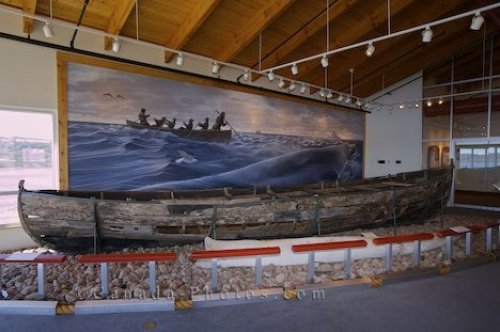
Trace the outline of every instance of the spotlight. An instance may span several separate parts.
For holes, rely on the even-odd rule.
[[[429,101],[428,99],[426,105],[429,107],[433,106],[432,105],[432,100],[429,99]]]
[[[250,77],[250,73],[248,69],[246,69],[243,75],[243,79],[244,81],[248,81]]]
[[[370,57],[374,54],[375,50],[375,48],[372,42],[370,42],[367,47],[366,51],[365,52],[366,56]]]
[[[481,14],[480,12],[477,12],[474,17],[473,17],[471,22],[470,29],[475,31],[480,30],[484,22],[484,18]]]
[[[306,92],[306,87],[303,83],[300,89],[300,93],[303,94]]]
[[[112,44],[112,51],[116,53],[120,51],[121,47],[121,45],[119,39],[116,37],[115,37]]]
[[[274,78],[274,74],[272,70],[270,71],[269,71],[267,76],[268,76],[269,81],[273,81],[275,77]]]
[[[433,37],[433,32],[429,25],[427,26],[423,32],[422,30],[422,42],[427,43],[431,42]]]
[[[220,65],[216,62],[213,62],[212,65],[212,74],[218,74],[220,69]]]
[[[284,78],[280,78],[280,80],[278,86],[280,88],[284,88],[285,84],[284,80],[282,79]]]
[[[322,88],[319,92],[319,96],[323,98],[327,95],[326,94],[324,90]]]
[[[54,37],[54,33],[52,28],[48,21],[44,24],[43,31],[44,33],[46,38],[50,38]]]
[[[404,109],[404,105],[402,103],[400,106],[399,104],[399,109],[402,110]]]
[[[359,107],[361,107],[363,103],[362,103],[361,99],[357,98],[356,105]]]
[[[438,102],[439,105],[442,105],[443,103],[443,99],[439,99]]]
[[[321,60],[321,64],[323,68],[324,68],[328,67],[329,63],[328,59],[326,55],[323,55],[322,59]]]
[[[419,106],[419,103],[415,103],[414,107],[417,108],[419,108],[420,104]]]
[[[182,66],[184,62],[183,54],[182,53],[178,53],[176,59],[176,63],[178,66]]]
[[[351,97],[352,96],[347,96],[346,101],[345,99],[345,103],[350,104],[352,100]]]
[[[288,88],[290,90],[288,91],[292,91],[295,90],[296,86],[295,82],[291,82],[291,83]]]
[[[331,90],[329,90],[326,96],[327,99],[329,99],[333,98],[333,94]]]
[[[338,99],[337,97],[338,102],[342,102],[344,98],[345,97],[341,94],[339,94]]]
[[[294,63],[291,68],[291,71],[293,75],[297,75],[298,73],[298,68],[296,64]]]

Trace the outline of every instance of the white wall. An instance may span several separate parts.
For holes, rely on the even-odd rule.
[[[8,40],[0,38],[0,105],[5,105],[23,107],[29,107],[51,109],[55,110],[57,106],[57,72],[55,51],[50,49]]]
[[[421,72],[409,78],[390,87],[372,97],[382,104],[395,104],[393,111],[386,106],[380,111],[376,111],[366,115],[364,175],[368,177],[378,176],[416,170],[420,170],[422,165],[421,147],[422,133],[422,106],[409,108],[405,106],[403,110],[399,109],[399,102],[414,100],[421,100],[422,94],[422,83]],[[378,163],[379,160],[384,160],[385,164]],[[396,164],[397,160],[401,160],[401,164]]]

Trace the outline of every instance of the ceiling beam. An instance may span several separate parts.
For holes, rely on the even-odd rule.
[[[136,1],[134,0],[121,0],[117,1],[107,25],[106,32],[114,35],[118,35],[123,27],[135,5]],[[109,37],[104,37],[104,49],[109,50],[112,48],[113,38]]]
[[[305,25],[285,42],[271,53],[263,58],[261,62],[261,68],[268,68],[273,67],[289,55],[301,45],[314,36],[319,31],[325,27],[327,22],[327,15],[326,10],[324,12]],[[338,1],[334,1],[330,6],[328,16],[330,22],[343,14],[351,7],[356,5],[361,0],[340,0]],[[259,64],[258,62],[253,67],[255,70]]]
[[[37,1],[35,0],[24,0],[23,3],[23,12],[29,14],[34,15],[35,13],[36,5]],[[23,33],[30,34],[31,34],[33,23],[33,18],[27,17],[23,17]]]
[[[360,41],[365,36],[380,28],[387,22],[387,8],[384,6],[378,6],[375,11],[364,16],[363,19],[356,24],[356,28],[352,28],[342,33],[338,33],[332,44],[333,45],[332,49],[343,47]],[[391,16],[395,16],[414,3],[414,0],[391,0]],[[297,80],[301,80],[312,70],[318,67],[319,61],[310,61],[299,65],[299,74],[295,77]],[[387,34],[385,26],[383,27]]]
[[[426,56],[435,56],[435,50],[434,45],[438,43],[439,36],[443,34],[439,31],[449,31],[455,27],[456,28],[457,24],[448,24],[441,27],[436,27],[433,41],[427,45],[423,44],[418,33],[390,39],[377,43],[375,53],[371,58],[366,57],[362,48],[347,51],[348,56],[334,60],[335,68],[345,68],[344,71],[336,70],[328,72],[328,86],[335,90],[348,92],[348,68],[355,68],[355,94],[362,96],[357,90],[358,85],[357,81],[361,79],[367,72],[371,73],[377,70],[379,74],[386,71],[387,67],[394,62],[404,61],[405,65],[411,66],[415,50],[424,49],[424,53],[430,53]],[[430,21],[432,18],[445,16],[463,4],[461,1],[450,2],[445,6],[438,2],[433,2],[427,4],[427,11],[418,10],[413,7],[408,7],[405,11],[393,16],[392,20],[394,25],[400,26],[408,20],[407,15],[408,12],[416,12],[412,17],[413,22]],[[304,79],[316,85],[324,86],[324,70],[317,62],[315,68]],[[417,0],[415,4],[420,5]]]
[[[192,36],[200,27],[217,6],[220,0],[203,0],[197,4],[191,13],[191,15],[181,24],[177,30],[164,45],[164,46],[172,49],[176,49],[180,50],[189,40]],[[171,52],[165,51],[165,63],[171,62],[175,55],[176,54]]]
[[[269,1],[267,6],[258,11],[239,32],[235,34],[234,38],[229,44],[225,46],[215,58],[223,62],[228,62],[241,51],[255,38],[286,10],[290,6],[292,5],[295,0],[276,0],[272,1]]]
[[[384,78],[384,86],[379,85],[377,89],[376,79],[377,80],[377,74],[374,72],[369,75],[365,75],[356,82],[356,93],[362,96],[369,96],[385,87],[389,86],[411,75],[432,65],[446,60],[471,45],[481,41],[482,37],[472,32],[468,33],[464,33],[463,29],[455,29],[453,33],[445,35],[445,39],[435,45],[427,45],[432,47],[432,51],[429,51],[428,47],[422,47],[412,53],[410,59],[401,57],[389,65],[384,66],[385,73]]]

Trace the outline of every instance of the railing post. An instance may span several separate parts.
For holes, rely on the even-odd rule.
[[[452,260],[453,252],[452,254],[453,249],[452,236],[450,235],[448,236],[446,236],[446,243],[447,259],[451,261]]]
[[[256,256],[255,261],[255,275],[256,285],[259,286],[261,285],[262,281],[262,257],[260,256]]]
[[[413,258],[415,268],[420,266],[421,254],[421,242],[420,240],[416,240],[415,242],[414,240],[414,251]]]
[[[309,283],[314,283],[314,266],[315,256],[314,251],[310,251],[308,254],[308,274],[307,279]]]
[[[490,253],[492,250],[492,237],[493,231],[492,233],[493,228],[491,227],[490,227],[486,229],[486,252]]]
[[[100,263],[100,270],[101,290],[101,295],[103,298],[107,298],[109,293],[108,278],[108,263],[104,262],[105,263]]]
[[[2,270],[2,266],[0,263],[0,300],[4,299],[3,298],[3,277]]]
[[[45,298],[45,282],[46,272],[44,263],[37,263],[37,279],[38,293],[40,298],[43,299]]]
[[[346,278],[349,279],[351,278],[351,272],[352,274],[351,267],[351,248],[347,248],[345,251],[345,270]]]
[[[153,298],[157,296],[159,296],[159,294],[155,294],[156,288],[156,262],[154,261],[150,261],[148,262],[149,276],[149,284],[151,297]]]
[[[467,256],[469,256],[471,255],[472,243],[472,232],[470,231],[468,232],[466,232],[466,240],[465,251]]]
[[[386,246],[386,268],[387,272],[390,272],[392,267],[392,259],[393,255],[392,248],[392,243],[388,243]]]
[[[213,258],[211,262],[211,285],[212,291],[216,291],[217,289],[217,259],[215,258]]]

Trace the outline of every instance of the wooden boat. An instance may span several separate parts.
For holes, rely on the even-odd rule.
[[[282,188],[265,188],[197,190],[148,192],[93,192],[45,190],[29,191],[24,188],[24,179],[19,183],[18,207],[21,223],[27,233],[39,244],[67,251],[85,251],[101,247],[121,247],[135,245],[171,245],[201,241],[207,236],[217,239],[259,239],[323,235],[354,228],[379,226],[388,223],[420,222],[434,213],[447,202],[452,179],[452,166],[363,180],[342,185],[332,182]]]
[[[187,139],[199,141],[230,142],[232,135],[232,130],[214,130],[210,129],[206,130],[198,130],[176,129],[171,129],[166,127],[146,126],[134,121],[126,120],[126,124],[131,127],[142,129],[148,129],[169,132],[184,139]]]

